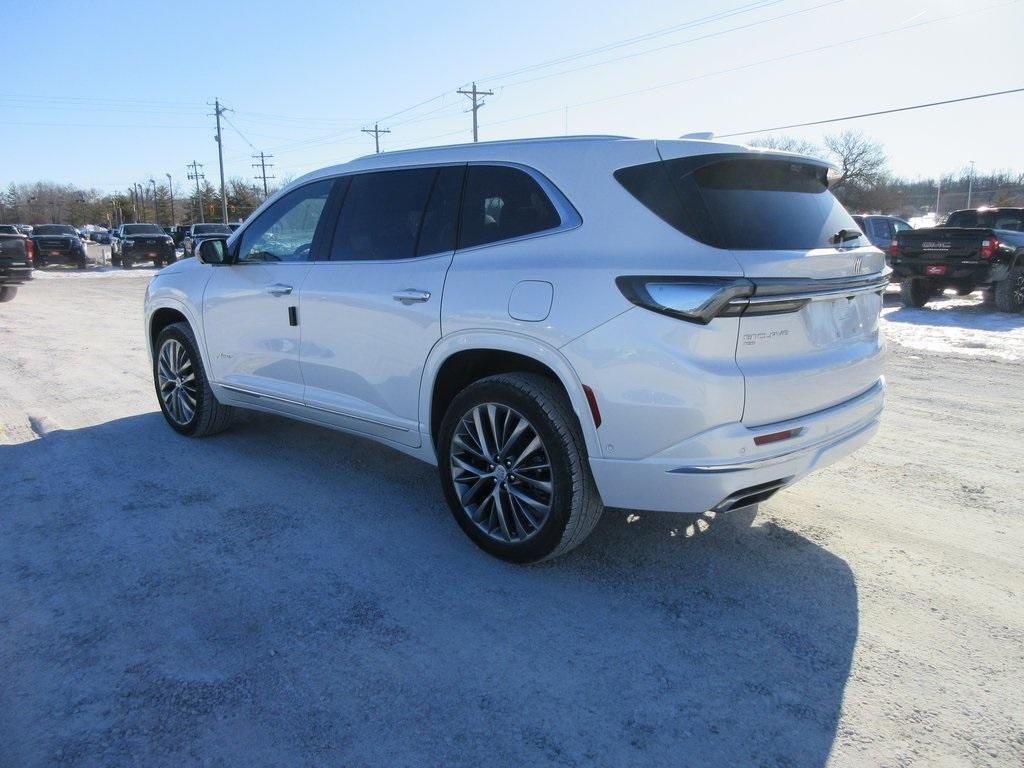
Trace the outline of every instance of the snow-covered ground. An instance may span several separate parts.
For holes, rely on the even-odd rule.
[[[561,560],[529,568],[506,565],[478,552],[450,519],[432,468],[363,440],[267,416],[251,416],[214,439],[188,440],[169,430],[158,413],[142,331],[143,270],[79,273],[53,268],[0,308],[0,760],[3,766],[462,766],[1014,766],[1024,765],[1024,614],[1021,365],[1001,358],[889,345],[887,408],[879,435],[856,455],[785,490],[759,508],[718,516],[701,535],[686,536],[677,515],[608,511],[585,544]],[[884,324],[921,334],[930,323],[904,321],[894,308]],[[950,315],[928,308],[914,318]]]
[[[886,306],[883,310],[884,330],[887,339],[907,348],[936,353],[996,358],[1011,361],[1024,360],[1024,314],[1009,314],[996,311],[994,307],[984,303],[982,294],[978,292],[966,297],[958,297],[951,291],[931,301],[922,309],[900,307],[898,294],[891,291],[886,295]]]

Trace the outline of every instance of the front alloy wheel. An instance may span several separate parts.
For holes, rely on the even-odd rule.
[[[196,379],[194,365],[188,352],[180,341],[172,338],[166,340],[160,348],[157,366],[157,384],[166,414],[176,424],[182,427],[188,426],[195,414],[197,402]]]
[[[221,431],[231,424],[233,409],[218,402],[212,391],[205,373],[194,334],[186,323],[175,323],[162,330],[157,339],[153,364],[154,383],[161,410],[169,425],[179,433],[191,436],[200,437]]]

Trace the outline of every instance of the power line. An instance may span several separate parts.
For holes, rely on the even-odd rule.
[[[259,163],[252,164],[252,167],[261,169],[259,174],[255,178],[262,179],[265,198],[269,196],[268,188],[267,179],[273,179],[276,177],[267,175],[267,168],[274,166],[265,161],[274,157],[273,155],[267,155],[262,151],[257,155],[252,155],[253,159],[259,158]]]
[[[456,92],[460,94],[465,95],[471,99],[472,104],[471,109],[472,113],[473,135],[473,142],[478,142],[478,110],[486,103],[479,99],[484,96],[494,95],[492,91],[479,91],[474,81],[472,87],[469,91],[461,89]]]
[[[909,106],[876,111],[846,116],[762,129],[738,132],[716,136],[716,138],[727,138],[813,126],[877,116],[910,111],[999,96],[1024,92],[1024,87],[1007,90],[987,93]]]
[[[568,69],[515,81],[501,87],[504,89],[514,87],[585,70],[604,65],[638,57],[726,35],[735,32],[754,28],[839,4],[846,0],[830,0],[817,5],[745,24],[731,27],[662,46],[634,52]]]

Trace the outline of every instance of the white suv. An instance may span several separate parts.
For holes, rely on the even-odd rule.
[[[184,435],[204,436],[228,426],[233,408],[259,409],[370,437],[437,466],[443,488],[457,523],[482,549],[510,561],[536,561],[566,552],[590,534],[604,506],[693,513],[749,506],[864,444],[876,428],[883,402],[883,344],[877,324],[888,275],[882,252],[871,245],[826,186],[830,167],[815,159],[707,141],[652,141],[606,136],[473,144],[375,155],[309,174],[272,197],[229,239],[203,241],[197,256],[160,271],[146,293],[145,328],[160,406],[170,426]]]

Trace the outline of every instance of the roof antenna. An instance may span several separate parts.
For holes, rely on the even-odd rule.
[[[682,135],[679,139],[698,140],[702,140],[709,141],[714,139],[714,132],[694,132]]]

